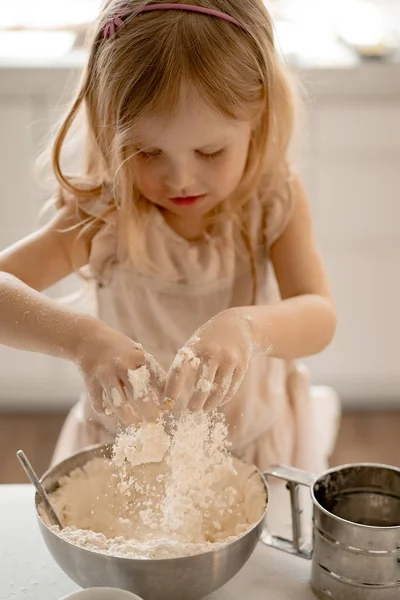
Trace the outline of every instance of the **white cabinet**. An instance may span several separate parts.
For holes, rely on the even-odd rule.
[[[48,133],[49,114],[43,98],[22,93],[17,96],[7,95],[3,92],[0,96],[0,248],[4,248],[30,233],[39,226],[39,211],[43,208],[44,191],[40,188],[34,167],[35,159],[43,145],[43,135]],[[80,380],[77,371],[73,366],[63,361],[38,354],[14,350],[0,345],[0,407],[24,407],[33,410],[47,406],[54,408],[71,402],[78,395]],[[76,279],[72,277],[48,291],[52,297],[63,297],[76,287]]]
[[[33,185],[32,174],[32,159],[35,148],[32,132],[32,124],[35,120],[36,115],[29,97],[0,97],[0,199],[0,222],[1,242],[2,246],[12,243],[15,239],[32,231],[34,222],[37,218],[39,204],[36,191]]]
[[[349,103],[344,100],[315,106],[313,113],[313,184],[312,188],[314,220],[317,237],[328,268],[338,312],[338,325],[336,337],[329,349],[309,361],[315,377],[320,381],[334,385],[338,391],[354,405],[400,402],[400,312],[400,132],[400,98],[396,101],[378,100]]]
[[[382,402],[400,403],[400,341],[400,105],[400,65],[395,72],[371,67],[375,83],[368,75],[368,70],[306,74],[306,80],[311,82],[313,99],[308,112],[309,141],[308,150],[301,158],[300,166],[309,192],[317,237],[327,265],[338,310],[338,328],[335,340],[328,350],[308,361],[314,381],[333,385],[347,402],[361,405]],[[0,69],[0,247],[4,247],[31,231],[37,225],[37,213],[45,198],[32,177],[32,165],[50,125],[54,122],[59,95],[71,77],[69,70],[39,71],[40,75],[11,73]],[[0,406],[51,406],[71,404],[77,397],[80,387],[80,377],[72,366],[62,361],[0,347]],[[79,285],[73,276],[48,292],[53,296],[63,296]]]
[[[39,205],[32,182],[31,172],[34,147],[31,127],[36,117],[29,97],[1,97],[0,102],[0,213],[0,238],[2,247],[9,245],[21,237],[31,232],[37,216]],[[32,355],[29,359],[21,353],[0,346],[0,369],[1,397],[11,397],[22,383],[26,386],[29,381],[29,387],[39,385],[49,377],[49,361],[44,357],[37,355]]]
[[[324,159],[318,158],[315,163],[315,190],[323,202],[314,201],[315,223],[320,241],[327,247],[340,243],[345,246],[376,246],[377,242],[384,245],[393,244],[400,244],[399,211],[400,173],[400,150],[398,155],[393,154],[390,158],[384,159],[378,157],[367,159],[352,158]]]
[[[393,152],[400,154],[400,97],[395,99],[371,99],[366,96],[361,101],[358,97],[353,103],[342,99],[332,103],[326,100],[321,104],[317,103],[313,112],[314,136],[315,143],[321,156],[334,159],[340,157],[352,160],[355,158],[368,157],[376,159],[391,156]]]

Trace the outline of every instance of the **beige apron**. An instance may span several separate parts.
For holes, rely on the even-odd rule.
[[[160,277],[144,275],[127,260],[119,246],[118,213],[117,209],[106,217],[103,227],[93,239],[89,265],[95,291],[98,317],[138,342],[168,370],[177,352],[199,326],[220,312],[232,307],[250,305],[253,301],[253,280],[247,247],[238,228],[229,220],[214,226],[213,231],[198,242],[189,242],[177,235],[167,224],[156,209],[152,214],[146,237],[146,251],[160,270]],[[312,405],[308,373],[302,365],[262,355],[253,358],[241,387],[231,402],[224,407],[233,450],[262,469],[274,463],[282,463],[316,471],[324,470],[326,463],[326,451],[317,448],[316,419]],[[269,257],[269,248],[286,224],[288,212],[281,202],[267,216],[261,204],[254,202],[251,225],[256,246],[254,255],[257,273],[257,292],[255,304],[266,305],[280,301],[279,291]],[[68,416],[53,458],[55,462],[81,447],[113,439],[117,424],[113,419],[98,417],[83,393],[81,399]],[[99,211],[94,207],[87,211],[96,215]],[[319,426],[327,427],[318,416]],[[323,404],[319,404],[319,411],[323,413]]]

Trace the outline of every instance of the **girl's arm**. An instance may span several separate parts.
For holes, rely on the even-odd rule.
[[[128,337],[97,319],[77,312],[50,299],[39,292],[56,283],[87,263],[90,249],[90,240],[80,235],[81,227],[65,206],[49,225],[6,250],[0,253],[0,343],[16,348],[38,352],[74,361],[80,369],[94,409],[99,413],[116,414],[120,420],[129,423],[143,419],[154,421],[160,416],[159,399],[164,387],[164,374],[154,359]],[[150,377],[145,396],[140,387],[140,395],[135,396],[129,371],[134,378],[136,369],[144,366],[149,370]]]
[[[327,275],[315,241],[309,205],[302,185],[298,180],[294,186],[294,206],[290,221],[283,233],[271,248],[271,256],[283,301],[275,305],[246,307],[238,309],[238,315],[248,316],[255,342],[263,351],[269,351],[272,356],[287,359],[297,358],[312,355],[321,351],[331,342],[335,331],[336,316]]]
[[[68,209],[64,208],[59,211],[56,216],[47,226],[8,248],[0,253],[0,343],[21,349],[40,352],[55,356],[71,358],[75,355],[79,341],[90,323],[90,318],[61,305],[39,293],[64,278],[87,262],[89,249],[88,244],[79,234],[79,227],[72,228],[76,223],[75,218],[68,213]]]

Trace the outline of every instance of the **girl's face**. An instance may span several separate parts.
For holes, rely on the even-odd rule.
[[[184,97],[172,115],[147,117],[140,120],[135,138],[137,175],[139,188],[143,196],[149,201],[171,213],[171,217],[180,219],[202,217],[230,195],[240,182],[246,164],[252,128],[251,121],[241,121],[229,119],[200,100],[193,92]]]

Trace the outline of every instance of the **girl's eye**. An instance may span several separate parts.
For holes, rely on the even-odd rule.
[[[160,156],[161,156],[161,151],[156,151],[158,150],[153,151],[149,151],[139,150],[137,153],[138,157],[142,159],[147,159],[147,160],[156,158]]]
[[[197,154],[202,158],[206,160],[211,160],[209,161],[215,160],[222,156],[224,153],[224,149],[222,149],[215,152],[207,154],[199,151],[197,151]]]

